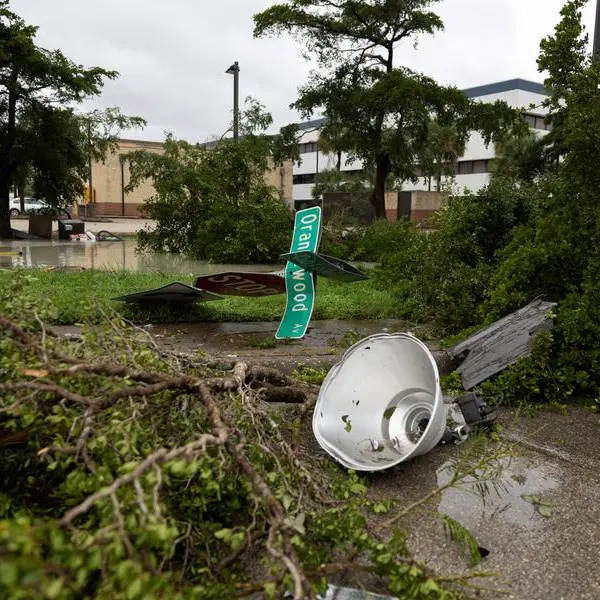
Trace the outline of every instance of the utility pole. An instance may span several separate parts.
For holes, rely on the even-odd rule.
[[[233,138],[236,143],[239,137],[239,75],[240,69],[238,61],[235,61],[226,71],[227,74],[232,74],[234,79],[233,94]]]
[[[87,126],[88,146],[88,182],[89,188],[88,203],[85,204],[84,212],[86,217],[88,216],[88,204],[92,204],[93,192],[93,179],[92,146],[92,139],[91,124],[88,120]]]
[[[596,0],[596,9],[595,28],[594,33],[593,48],[592,59],[594,63],[600,62],[600,0]]]

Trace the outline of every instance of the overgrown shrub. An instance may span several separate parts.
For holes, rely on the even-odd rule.
[[[542,332],[534,344],[531,356],[523,359],[483,387],[492,394],[501,391],[508,396],[508,400],[529,402],[544,401],[562,403],[576,395],[598,399],[600,395],[600,347],[598,343],[600,336],[600,259],[598,251],[594,251],[582,284],[566,295],[559,298],[559,303],[554,315],[555,327],[551,332]]]
[[[133,170],[141,177],[153,177],[157,194],[145,202],[147,216],[157,222],[153,231],[142,231],[139,236],[140,246],[156,252],[179,252],[195,258],[224,263],[276,262],[280,254],[288,251],[293,224],[291,213],[276,192],[264,182],[263,162],[257,160],[243,142],[239,146],[227,141],[212,149],[196,147],[169,139],[165,144],[164,155],[140,154],[133,158]]]
[[[551,93],[546,103],[550,111],[549,119],[554,128],[547,142],[551,145],[550,154],[561,154],[562,160],[554,175],[543,176],[538,187],[545,190],[529,220],[515,230],[507,244],[498,254],[498,265],[490,281],[490,287],[482,312],[490,318],[504,314],[540,295],[558,302],[555,331],[537,347],[532,356],[501,376],[523,398],[542,398],[553,401],[562,401],[574,394],[598,395],[600,380],[598,341],[600,333],[600,251],[600,211],[598,203],[600,184],[600,106],[597,101],[600,70],[587,53],[587,42],[581,20],[582,0],[566,2],[555,35],[542,40],[542,52],[538,61],[540,69],[550,72],[546,84]]]
[[[433,320],[446,331],[457,331],[477,323],[481,318],[478,309],[484,299],[496,259],[496,253],[506,242],[515,226],[527,220],[537,192],[535,186],[521,187],[508,180],[497,178],[478,193],[452,198],[444,210],[435,219],[436,231],[427,234],[406,223],[396,240],[387,242],[389,252],[382,257],[380,266],[375,272],[376,283],[381,287],[392,287],[406,307],[406,317],[417,320]]]
[[[563,176],[545,175],[533,186],[528,188],[532,193],[529,204],[531,210],[526,221],[518,223],[496,255],[496,267],[490,279],[482,314],[494,318],[516,309],[542,294],[546,299],[558,301],[577,288],[582,282],[587,263],[591,255],[590,242],[597,236],[595,219],[583,216],[573,205],[573,191],[567,184]]]
[[[406,238],[412,235],[414,229],[406,219],[401,219],[394,223],[382,218],[371,225],[362,225],[351,227],[344,226],[334,221],[330,221],[325,225],[319,250],[321,253],[347,260],[354,261],[379,262],[396,250],[400,251],[405,246]]]
[[[365,236],[367,227],[361,226],[350,228],[339,226],[334,223],[324,225],[318,251],[323,254],[350,261],[357,260],[364,260],[361,247],[363,238]]]
[[[432,319],[447,332],[456,332],[462,328],[488,324],[540,296],[558,303],[553,332],[540,335],[531,354],[483,386],[502,391],[515,400],[545,400],[559,403],[575,395],[598,396],[600,389],[600,307],[600,210],[598,201],[600,186],[600,106],[598,99],[600,68],[587,53],[587,44],[581,21],[582,0],[570,0],[565,5],[554,35],[543,40],[539,66],[550,73],[546,83],[551,95],[546,102],[553,131],[544,142],[530,147],[542,154],[536,158],[529,151],[523,160],[548,167],[547,156],[563,158],[533,181],[518,179],[524,171],[531,174],[531,169],[514,168],[514,178],[494,176],[490,184],[477,194],[453,199],[438,219],[439,230],[415,251],[405,248],[384,257],[378,273],[380,285],[393,285],[413,318]]]

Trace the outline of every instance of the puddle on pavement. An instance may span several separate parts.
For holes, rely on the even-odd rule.
[[[473,532],[477,531],[482,523],[497,520],[530,529],[546,526],[555,507],[552,501],[560,488],[562,477],[559,467],[551,463],[541,463],[532,457],[521,456],[507,459],[503,467],[499,486],[495,487],[489,482],[487,493],[483,497],[478,488],[478,480],[474,478],[468,479],[458,488],[451,488],[444,493],[438,508],[439,512],[446,514],[458,521]],[[444,485],[451,477],[450,463],[446,463],[437,472],[438,485]],[[539,513],[545,513],[546,517]]]
[[[198,276],[215,273],[226,270],[266,272],[281,269],[284,265],[245,265],[211,264],[201,261],[188,259],[178,254],[137,253],[136,248],[137,244],[135,240],[126,240],[122,242],[82,242],[60,241],[16,240],[0,244],[0,268],[18,268],[49,267],[94,269],[105,270],[131,270],[141,272],[153,272],[183,274]]]

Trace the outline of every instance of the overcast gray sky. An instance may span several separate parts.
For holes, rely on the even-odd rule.
[[[59,48],[76,63],[118,70],[121,78],[107,84],[101,98],[90,107],[119,106],[125,113],[144,117],[149,123],[145,131],[132,133],[131,137],[161,141],[166,130],[191,141],[201,141],[226,130],[231,117],[232,77],[223,72],[237,59],[240,64],[240,98],[250,95],[260,100],[273,115],[277,127],[299,119],[288,107],[296,98],[297,88],[306,81],[310,67],[300,56],[300,47],[287,38],[254,40],[252,16],[275,2],[266,0],[11,0],[11,9],[31,24],[39,25],[38,44],[49,49]],[[445,24],[445,31],[420,40],[416,51],[408,41],[400,53],[402,64],[418,70],[445,84],[453,84],[463,88],[518,77],[542,82],[536,63],[540,39],[554,30],[564,0],[443,0],[438,11]],[[593,32],[595,1],[590,0],[583,15],[591,39]]]

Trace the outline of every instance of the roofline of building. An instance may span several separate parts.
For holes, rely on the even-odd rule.
[[[519,78],[491,83],[464,89],[462,91],[468,98],[473,98],[497,94],[505,92],[519,90],[549,96],[548,90],[541,83]],[[321,128],[327,121],[324,117],[298,123],[295,123],[299,130],[317,129]],[[150,146],[151,147],[162,147],[164,142],[159,142],[129,139],[120,139],[119,142]],[[199,144],[201,146],[209,147],[217,142],[211,141]]]
[[[304,130],[312,128],[319,128],[323,126],[326,122],[326,118],[319,118],[313,120],[302,122],[297,124],[297,126],[300,130]]]
[[[465,95],[470,98],[478,97],[501,93],[516,90],[529,92],[544,95],[549,95],[548,90],[541,83],[523,79],[516,78],[508,80],[467,88],[462,90]]]
[[[153,141],[143,140],[139,140],[127,138],[119,138],[118,143],[133,144],[143,146],[148,146],[152,147],[161,148],[164,146],[164,142]]]

